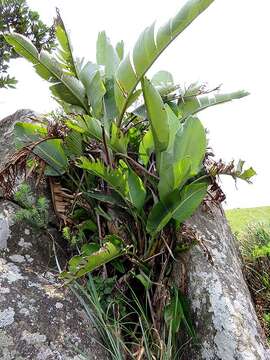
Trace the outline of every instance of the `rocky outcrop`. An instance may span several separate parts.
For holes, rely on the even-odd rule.
[[[15,148],[13,136],[13,131],[15,123],[19,121],[29,122],[33,122],[31,118],[36,115],[35,114],[32,110],[26,109],[22,109],[17,111],[13,114],[1,120],[0,121],[0,162],[2,164],[6,161],[11,152],[15,152]]]
[[[89,321],[83,309],[69,289],[62,286],[58,279],[52,247],[53,242],[57,237],[57,232],[54,228],[48,229],[48,232],[36,233],[31,229],[22,224],[14,223],[14,214],[18,210],[18,206],[9,201],[0,200],[0,360],[52,360],[107,359],[103,349],[99,344],[97,332]],[[12,139],[12,129],[16,121],[28,120],[26,115],[33,112],[25,111],[19,111],[0,122],[0,144],[1,158],[0,163],[10,155],[14,150]],[[61,257],[61,245],[56,240],[57,252]],[[80,354],[85,354],[85,358]]]
[[[174,270],[174,277],[179,286],[184,286],[178,280],[185,278],[186,295],[189,299],[196,332],[198,339],[198,344],[189,349],[185,359],[192,360],[270,360],[270,353],[266,346],[266,340],[258,320],[242,271],[242,263],[236,243],[221,207],[212,205],[209,211],[199,210],[188,220],[186,224],[197,231],[204,245],[207,249],[207,253],[203,251],[201,246],[193,246],[191,250],[181,256]]]

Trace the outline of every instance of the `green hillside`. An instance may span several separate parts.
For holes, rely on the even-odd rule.
[[[264,206],[266,207],[246,208],[240,208],[228,210],[226,211],[226,215],[229,222],[232,228],[233,232],[239,232],[243,231],[248,224],[256,223],[261,222],[270,223],[270,206]]]

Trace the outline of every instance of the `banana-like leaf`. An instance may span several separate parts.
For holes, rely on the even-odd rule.
[[[165,151],[168,146],[169,140],[169,127],[168,122],[167,115],[164,104],[161,97],[158,92],[149,80],[143,78],[142,83],[142,87],[145,104],[149,121],[151,126],[155,146],[155,150],[158,157],[162,151]]]
[[[102,65],[104,66],[105,70],[105,76],[108,78],[113,78],[115,74],[117,68],[120,62],[119,58],[118,53],[111,44],[110,40],[106,35],[105,31],[103,31],[98,34],[98,37],[96,45],[96,58],[97,64]],[[120,48],[119,50],[119,45],[118,44],[118,51],[122,52]]]
[[[102,112],[102,101],[104,96],[106,92],[106,89],[101,76],[98,65],[94,64],[95,63],[88,62],[81,71],[79,75],[80,79],[85,87],[88,100],[88,104],[92,107],[94,116],[99,116]]]
[[[69,35],[66,29],[63,21],[57,8],[57,16],[55,22],[55,31],[56,37],[61,47],[58,52],[58,56],[63,66],[68,72],[68,74],[69,74],[78,78],[78,73],[76,61],[73,55],[73,51]]]
[[[158,186],[159,195],[162,200],[171,192],[181,187],[188,181],[191,176],[191,160],[188,156],[186,158],[178,160],[172,163],[167,165],[163,163],[162,169],[160,172],[160,180]]]
[[[197,174],[200,169],[202,162],[206,152],[206,147],[207,143],[205,130],[202,124],[198,118],[190,116],[185,122],[183,126],[178,130],[175,136],[174,145],[174,163],[184,159],[188,157],[191,163],[191,175],[193,176]]]
[[[66,75],[60,63],[47,52],[43,50],[39,53],[31,41],[22,35],[15,33],[7,34],[5,36],[6,41],[12,46],[16,52],[34,64],[34,67],[39,76],[53,84],[50,88],[54,96],[72,105],[76,105],[82,107],[87,112],[89,112],[85,97],[85,90],[83,84],[76,78],[70,75]]]
[[[184,121],[188,116],[193,115],[209,107],[231,101],[235,99],[239,99],[250,94],[243,90],[239,91],[225,94],[214,94],[190,97],[185,96],[178,106],[180,121]]]
[[[121,62],[117,70],[116,76],[118,92],[116,92],[118,106],[120,114],[119,119],[119,125],[125,111],[129,98],[144,75],[158,57],[175,38],[201,13],[215,0],[189,0],[180,11],[163,26],[159,28],[157,32],[155,30],[155,23],[145,29],[140,36],[135,45],[132,54],[129,53]]]
[[[33,153],[39,157],[40,159],[44,160],[47,165],[45,171],[45,175],[52,176],[59,176],[64,174],[67,170],[68,162],[66,155],[63,148],[63,141],[60,139],[49,139],[41,142],[36,145],[33,149]],[[42,126],[26,123],[17,122],[15,126],[14,131],[16,138],[16,144],[19,148],[23,146],[29,145],[31,143],[37,142],[43,139],[45,130]]]
[[[190,185],[186,185],[180,192],[178,189],[169,194],[165,199],[161,200],[157,203],[153,207],[149,214],[147,222],[147,231],[153,236],[162,230],[168,223],[171,219],[175,219],[178,223],[182,223],[194,213],[203,200],[207,192],[208,182],[202,182],[200,183],[191,183]]]
[[[104,244],[100,247],[98,251],[92,252],[90,256],[83,253],[83,255],[77,255],[70,259],[69,263],[69,267],[67,272],[61,272],[61,278],[65,279],[69,282],[81,277],[120,256],[124,253],[125,249],[124,248],[122,239],[114,235],[107,235],[104,240]]]

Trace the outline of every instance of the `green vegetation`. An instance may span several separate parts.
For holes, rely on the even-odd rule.
[[[0,0],[0,88],[14,88],[17,82],[15,78],[9,76],[8,72],[10,60],[18,57],[20,55],[14,51],[11,45],[6,42],[2,33],[14,31],[24,35],[32,41],[39,50],[43,48],[49,50],[54,46],[55,36],[53,26],[49,27],[40,20],[38,13],[29,9],[25,0]]]
[[[242,232],[246,229],[247,225],[255,224],[259,222],[262,223],[262,222],[267,223],[265,224],[270,223],[270,207],[264,206],[266,207],[247,208],[243,208],[227,210],[226,212],[226,216],[232,228],[233,232],[237,233],[241,233]]]
[[[188,305],[171,277],[177,250],[187,245],[176,244],[177,234],[181,233],[182,225],[196,210],[205,199],[211,201],[218,191],[217,176],[223,174],[248,181],[256,172],[251,168],[244,170],[244,161],[239,161],[237,165],[215,162],[207,150],[206,132],[198,117],[199,112],[209,107],[246,96],[248,92],[240,91],[222,95],[216,89],[208,91],[203,84],[192,84],[187,88],[182,88],[167,71],[159,71],[150,80],[146,76],[146,72],[165,49],[193,20],[211,4],[214,0],[191,0],[161,28],[156,29],[154,24],[143,31],[135,45],[132,52],[125,54],[123,42],[112,45],[105,32],[99,33],[97,41],[96,63],[75,58],[68,34],[59,13],[56,20],[57,54],[50,54],[44,50],[39,51],[30,40],[17,33],[6,34],[5,39],[16,51],[32,63],[37,74],[49,82],[52,94],[62,107],[62,112],[47,121],[41,120],[35,124],[17,123],[15,129],[17,152],[0,174],[0,182],[6,197],[12,197],[14,173],[25,169],[31,160],[31,171],[49,180],[55,212],[63,229],[63,237],[78,251],[69,261],[61,276],[72,288],[97,326],[106,348],[113,359],[154,359],[166,360],[181,358],[181,348],[196,336],[188,315]],[[178,336],[180,329],[184,329],[187,336]],[[192,243],[197,241],[195,234]]]
[[[260,321],[270,342],[270,220],[266,223],[257,222],[254,226],[254,224],[249,225],[237,235],[240,245],[241,252],[244,260],[244,271],[247,281],[250,290],[253,298]]]
[[[30,186],[27,184],[22,184],[14,195],[14,200],[23,208],[16,212],[16,217],[15,215],[17,221],[24,221],[29,224],[33,228],[37,230],[47,229],[48,223],[48,210],[49,204],[48,200],[44,197],[38,197],[38,200],[31,190]]]

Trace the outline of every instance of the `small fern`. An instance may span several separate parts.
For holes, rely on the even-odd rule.
[[[14,198],[18,204],[23,208],[19,210],[15,213],[15,218],[17,222],[25,222],[37,230],[46,229],[48,225],[48,209],[49,207],[48,200],[43,196],[36,199],[29,185],[24,183],[19,187],[18,191],[14,194]]]

